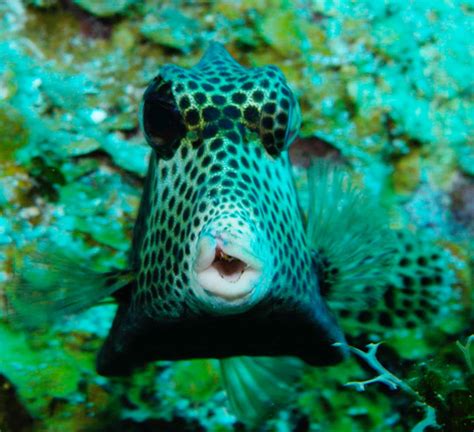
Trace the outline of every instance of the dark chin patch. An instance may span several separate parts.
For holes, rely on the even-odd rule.
[[[115,324],[98,357],[97,369],[100,374],[107,376],[126,375],[149,362],[159,360],[176,360],[198,358],[223,358],[235,356],[295,356],[314,366],[325,366],[337,363],[344,359],[347,354],[344,347],[334,347],[335,342],[345,343],[344,338],[337,325],[329,315],[325,315],[322,319],[314,314],[315,310],[290,310],[268,311],[268,307],[259,306],[240,315],[218,317],[202,316],[173,321],[157,321],[142,317],[135,317],[130,313],[119,319],[120,323]]]

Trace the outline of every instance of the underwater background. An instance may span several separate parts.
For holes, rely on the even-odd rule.
[[[303,204],[306,198],[304,172],[312,157],[334,158],[350,166],[355,179],[380,201],[390,215],[391,227],[426,255],[442,257],[436,271],[445,301],[433,319],[420,319],[407,327],[381,326],[366,316],[366,334],[351,333],[350,322],[344,328],[357,347],[372,353],[362,362],[357,355],[334,367],[309,369],[295,388],[294,402],[258,428],[263,431],[474,431],[474,423],[473,316],[474,180],[473,105],[474,3],[470,0],[303,1],[265,0],[248,1],[8,0],[0,2],[0,431],[251,431],[230,413],[215,360],[156,362],[126,378],[104,378],[95,373],[95,358],[110,325],[116,306],[106,303],[40,331],[21,331],[8,320],[9,299],[15,265],[31,252],[37,239],[46,239],[73,252],[94,269],[124,268],[150,150],[138,126],[138,110],[143,91],[162,65],[172,63],[189,68],[197,62],[210,41],[221,41],[237,61],[245,66],[278,65],[301,103],[303,122],[300,136],[290,150],[296,181]],[[364,343],[383,341],[376,353]]]

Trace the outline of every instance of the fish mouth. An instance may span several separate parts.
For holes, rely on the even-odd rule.
[[[251,267],[246,262],[227,254],[219,248],[217,247],[214,260],[211,265],[218,272],[220,277],[231,283],[235,283],[239,281],[245,271]]]
[[[219,238],[215,238],[212,236],[205,236],[200,241],[198,247],[198,255],[195,264],[195,271],[199,285],[208,296],[216,297],[229,302],[242,301],[254,291],[256,285],[262,274],[262,266],[260,260],[244,245],[233,242],[227,242]]]

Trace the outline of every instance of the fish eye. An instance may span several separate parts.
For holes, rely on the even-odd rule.
[[[284,142],[284,146],[285,150],[289,148],[289,146],[293,143],[297,136],[299,132],[301,124],[301,113],[298,102],[294,99],[293,102],[290,106],[288,116],[288,123],[285,136]]]
[[[186,134],[186,128],[172,92],[171,83],[158,76],[153,80],[144,93],[141,109],[141,123],[144,134],[148,143],[157,153],[161,157],[167,159],[172,157],[178,146],[180,141]]]
[[[268,108],[267,113],[263,116],[260,129],[263,143],[267,152],[276,158],[282,151],[286,151],[296,138],[299,132],[301,124],[301,114],[299,106],[293,95],[289,95],[289,97],[283,99],[278,107],[272,109]],[[266,115],[272,112],[272,116]]]

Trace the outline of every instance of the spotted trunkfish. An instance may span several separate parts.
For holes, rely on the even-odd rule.
[[[107,376],[126,375],[151,361],[202,358],[220,358],[222,376],[232,409],[241,420],[256,424],[291,395],[291,386],[305,365],[322,366],[337,364],[347,356],[345,337],[338,321],[361,333],[370,321],[386,328],[412,312],[436,313],[431,302],[425,308],[421,299],[411,309],[400,304],[406,293],[391,280],[398,269],[395,241],[384,215],[370,197],[354,187],[345,170],[314,162],[307,171],[308,196],[303,209],[298,203],[288,151],[299,132],[301,117],[299,106],[281,71],[275,66],[248,68],[240,66],[221,45],[213,42],[197,65],[188,70],[171,64],[163,67],[144,92],[140,113],[141,126],[152,151],[133,236],[128,269],[97,274],[61,253],[39,253],[19,279],[14,300],[20,317],[32,325],[82,310],[111,295],[118,304],[115,318],[97,359],[97,373]],[[46,267],[47,280],[27,275],[34,267]]]

